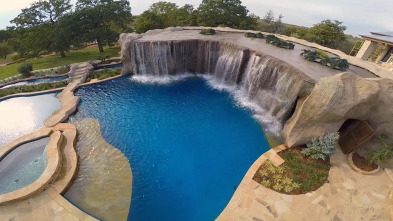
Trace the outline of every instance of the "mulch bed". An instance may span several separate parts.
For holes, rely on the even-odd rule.
[[[301,151],[304,146],[287,149],[278,153],[278,155],[286,161],[280,166],[276,168],[274,173],[271,164],[269,165],[270,161],[266,161],[258,170],[252,179],[266,187],[278,192],[291,195],[302,194],[313,191],[317,189],[327,182],[329,171],[331,166],[329,158],[322,160],[316,160],[302,156]],[[288,178],[301,186],[290,191],[291,187],[285,191],[285,186],[290,186],[293,184],[288,184]],[[284,187],[280,191],[279,188],[274,188],[274,185],[278,183]],[[266,182],[270,182],[272,185],[266,185]]]
[[[377,169],[378,167],[379,166],[375,164],[369,165],[365,158],[359,155],[358,153],[354,152],[352,156],[353,164],[354,162],[355,166],[362,170],[367,171],[372,171]]]

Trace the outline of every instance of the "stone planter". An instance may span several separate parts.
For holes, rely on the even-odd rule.
[[[378,164],[378,168],[374,170],[370,171],[365,171],[357,167],[354,163],[352,158],[353,154],[353,152],[351,152],[348,156],[348,158],[347,158],[349,166],[355,171],[363,175],[368,175],[375,174],[380,171],[381,168]]]

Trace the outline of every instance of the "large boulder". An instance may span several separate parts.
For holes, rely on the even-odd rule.
[[[283,132],[286,144],[291,147],[307,143],[314,137],[320,137],[331,132],[337,132],[344,122],[348,119],[352,119],[367,120],[376,126],[377,133],[386,134],[393,138],[393,81],[388,79],[378,78],[361,78],[353,74],[347,73],[342,73],[331,77],[323,78],[317,83],[309,96],[299,101],[295,112],[285,125]]]

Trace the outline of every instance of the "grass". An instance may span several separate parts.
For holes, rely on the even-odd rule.
[[[330,168],[330,159],[322,160],[315,160],[302,156],[300,148],[291,148],[278,153],[286,161],[277,168],[269,161],[265,161],[258,170],[253,179],[262,185],[281,193],[290,194],[303,194],[317,189],[323,185],[327,181]]]
[[[45,69],[50,68],[61,66],[68,64],[69,65],[73,63],[83,62],[91,60],[95,60],[99,55],[106,54],[112,57],[118,57],[118,53],[120,49],[119,45],[114,47],[108,48],[109,47],[104,48],[105,52],[103,53],[99,53],[97,47],[89,47],[79,50],[71,51],[67,53],[65,58],[63,58],[59,55],[52,55],[44,57],[39,58],[31,59],[25,62],[33,64],[33,70]],[[7,66],[0,66],[0,80],[13,76],[18,75],[17,70],[21,63],[18,63]]]
[[[121,69],[106,69],[108,70],[96,71],[95,71],[89,74],[89,75],[85,82],[88,82],[92,80],[93,79],[103,80],[104,79],[116,76],[121,74]]]
[[[48,90],[57,88],[64,87],[68,84],[67,81],[60,81],[62,82],[49,83],[45,83],[37,85],[29,85],[13,87],[2,89],[0,91],[0,97],[3,97],[9,95],[20,93],[26,93],[40,91]]]

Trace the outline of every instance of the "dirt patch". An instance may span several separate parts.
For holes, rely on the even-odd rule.
[[[377,169],[378,167],[378,165],[372,164],[370,165],[365,158],[359,155],[358,153],[354,152],[352,156],[352,159],[355,166],[362,170],[367,171],[372,171]]]

